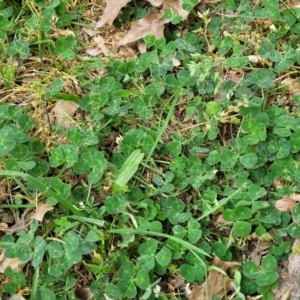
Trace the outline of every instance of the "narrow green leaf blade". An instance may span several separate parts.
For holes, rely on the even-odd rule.
[[[133,176],[136,172],[138,168],[144,157],[144,154],[139,150],[135,150],[126,160],[122,166],[117,177],[115,181],[115,184],[120,187],[125,187],[128,182]]]

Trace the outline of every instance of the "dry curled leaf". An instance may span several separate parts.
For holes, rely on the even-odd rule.
[[[93,46],[88,47],[86,51],[89,55],[94,56],[96,56],[100,54],[105,54],[103,55],[108,56],[109,52],[109,49],[106,47],[104,39],[103,40],[102,36],[98,35],[93,38]]]
[[[38,203],[36,207],[36,211],[31,215],[31,219],[34,219],[38,221],[42,222],[45,214],[49,211],[53,210],[53,207],[46,203],[41,202],[39,203]]]
[[[164,37],[164,24],[168,23],[172,20],[167,20],[163,18],[164,13],[166,9],[171,9],[180,16],[181,16],[183,20],[187,19],[189,12],[183,8],[183,0],[147,0],[152,4],[154,8],[149,14],[140,20],[134,21],[131,23],[131,27],[128,33],[121,39],[117,45],[118,48],[124,45],[138,40],[144,37],[149,34],[154,35],[157,39]],[[131,0],[123,0],[119,1],[113,0],[107,0],[107,3],[101,19],[96,23],[95,28],[99,28],[107,24],[111,26],[114,20],[118,15],[121,8],[125,6]],[[201,0],[197,0],[194,4],[194,6],[198,4]],[[95,51],[91,53],[97,55]],[[155,7],[161,7],[159,10]]]
[[[290,93],[294,96],[296,96],[300,94],[300,86],[298,82],[298,79],[293,79],[289,77],[288,77],[283,80],[282,80],[281,84],[287,87]]]
[[[279,210],[282,212],[289,212],[293,209],[292,208],[296,206],[296,202],[290,197],[285,197],[285,198],[275,201],[274,206]]]
[[[145,42],[139,42],[138,45],[138,50],[139,50],[141,54],[146,52],[147,50],[147,48]]]
[[[22,269],[24,265],[22,264],[18,258],[6,258],[4,254],[6,250],[0,249],[0,253],[2,250],[2,252],[0,255],[0,273],[4,273],[7,267],[11,267],[11,269],[15,272],[17,272],[21,270]]]
[[[266,254],[268,252],[268,248],[273,244],[269,241],[260,241],[258,242],[253,242],[253,243],[255,246],[255,248],[250,255],[250,259],[258,266],[260,266],[262,256]]]
[[[283,212],[289,212],[293,209],[292,208],[296,206],[296,202],[300,201],[300,194],[293,194],[288,196],[287,196],[274,202],[274,206],[278,209]]]
[[[170,283],[174,290],[180,288],[184,287],[186,284],[186,283],[182,275],[180,274],[176,274],[175,278],[170,282],[172,283]]]
[[[6,234],[10,235],[21,230],[22,229],[26,229],[30,223],[31,222],[27,222],[23,217],[18,220],[17,221],[14,225],[9,228],[3,230]]]
[[[56,123],[61,125],[64,128],[69,128],[70,126],[69,120],[70,122],[72,115],[73,117],[78,108],[78,104],[72,101],[61,100],[59,101],[58,101],[52,110],[53,114],[54,113],[56,121]]]
[[[118,15],[120,11],[125,5],[131,1],[132,0],[107,0],[106,2],[106,6],[104,11],[102,17],[99,22],[96,23],[96,28],[99,28],[106,24],[110,25],[111,26],[114,20]]]
[[[169,21],[163,19],[162,11],[154,10],[151,12],[146,16],[142,19],[135,21],[132,22],[131,25],[129,32],[118,42],[117,47],[130,43],[142,38],[148,34],[155,35],[157,39],[158,38],[162,38],[164,35],[164,24]]]
[[[206,281],[200,286],[194,286],[194,287],[189,297],[189,300],[197,300],[212,299],[212,296],[215,295],[219,296],[222,299],[229,292],[233,290],[232,284],[230,283],[235,281],[234,280],[214,270],[210,271]]]
[[[215,270],[211,270],[208,275],[207,279],[201,286],[195,285],[190,295],[189,296],[189,300],[199,300],[212,299],[212,296],[215,295],[219,296],[222,300],[227,294],[227,293],[233,290],[233,286],[231,284],[234,280],[227,276]],[[230,262],[223,262],[216,257],[214,260],[214,266],[224,270],[224,271],[234,266],[234,263]]]

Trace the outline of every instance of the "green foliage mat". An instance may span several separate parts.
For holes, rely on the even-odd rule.
[[[220,299],[226,296],[236,300],[259,295],[264,299],[274,299],[272,292],[278,288],[278,265],[289,257],[293,240],[300,237],[300,208],[295,200],[300,189],[300,102],[298,77],[300,58],[298,41],[300,9],[279,1],[222,1],[211,6],[191,11],[191,20],[166,27],[165,38],[145,37],[146,52],[134,59],[96,58],[86,56],[80,35],[88,5],[83,3],[73,7],[65,1],[24,1],[23,6],[13,1],[0,2],[0,82],[1,90],[0,121],[1,195],[0,212],[2,217],[0,246],[9,268],[0,259],[0,299],[74,299],[84,286],[98,299],[192,299],[203,294],[205,298]],[[131,15],[145,15],[149,9],[138,2],[139,7],[126,7],[117,21],[121,23]],[[268,252],[255,263],[249,258],[255,243],[269,242]],[[230,289],[219,291],[210,283],[214,273],[231,280]],[[62,100],[76,108],[71,115],[67,110],[53,116],[53,109]],[[189,296],[189,284],[200,288]],[[231,262],[231,267],[216,262],[217,258],[223,262]],[[76,34],[63,35],[62,30],[69,30]],[[175,285],[175,278],[181,278],[182,283]],[[67,127],[59,118],[70,122]],[[33,81],[25,81],[26,73]]]

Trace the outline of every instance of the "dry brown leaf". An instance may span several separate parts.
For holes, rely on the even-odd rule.
[[[172,280],[170,284],[172,285],[173,289],[177,289],[182,287],[186,285],[185,281],[182,275],[180,274],[176,274],[175,278]]]
[[[198,9],[202,9],[208,4],[212,4],[217,3],[223,0],[201,0],[198,6],[197,7]]]
[[[148,0],[148,3],[149,1],[151,5],[155,7],[158,7],[162,5],[164,1],[162,0]]]
[[[163,10],[165,10],[169,8],[174,9],[176,10],[177,14],[181,16],[183,19],[184,20],[188,18],[189,12],[186,10],[182,8],[183,1],[179,0],[164,0],[163,6]],[[197,5],[200,1],[201,0],[198,0],[196,4]]]
[[[0,231],[3,231],[8,229],[8,224],[4,222],[0,222]]]
[[[7,229],[6,229],[2,231],[9,235],[13,234],[13,233],[17,232],[22,229],[26,229],[27,227],[30,223],[31,222],[27,222],[23,217],[19,219],[14,225]]]
[[[253,242],[253,243],[255,246],[255,248],[250,255],[250,259],[258,266],[260,266],[262,256],[265,254],[266,254],[267,250],[272,244],[270,241],[265,241],[263,242]]]
[[[40,202],[39,202],[36,207],[36,211],[31,215],[31,219],[34,219],[38,221],[42,222],[45,214],[49,211],[53,210],[53,207],[46,203]]]
[[[1,214],[1,221],[7,223],[12,224],[14,222],[14,218],[12,214],[10,213],[4,212],[2,213]]]
[[[217,218],[216,223],[219,224],[225,224],[229,222],[225,221],[222,214],[220,214]]]
[[[218,71],[221,79],[222,78],[223,78],[223,82],[226,82],[231,81],[237,84],[242,81],[243,77],[243,75],[242,74],[231,70],[225,73],[227,74],[224,74],[224,72],[223,68],[219,68]],[[214,98],[215,101],[221,101],[224,96],[229,94],[225,94],[221,88],[217,93]]]
[[[219,296],[222,299],[229,292],[233,290],[233,285],[232,287],[231,282],[234,282],[234,280],[214,270],[210,271],[206,281],[200,286],[195,285],[189,297],[189,300],[199,300],[212,299],[212,296],[215,295]]]
[[[289,212],[293,209],[292,208],[296,206],[296,204],[295,200],[290,197],[285,197],[285,198],[275,201],[274,204],[275,207],[282,212]]]
[[[153,35],[158,39],[164,37],[164,24],[165,24],[171,21],[163,18],[164,11],[167,9],[172,9],[180,16],[185,20],[188,16],[189,12],[182,8],[183,2],[182,0],[147,0],[155,7],[162,6],[161,10],[157,10],[155,9],[142,19],[140,20],[134,21],[131,23],[131,27],[128,33],[121,39],[117,45],[117,47],[133,42],[144,37],[149,34]],[[119,1],[113,0],[107,0],[107,4],[100,20],[96,23],[95,28],[99,28],[107,24],[111,26],[114,20],[117,16],[122,7],[126,5],[131,0],[123,0]],[[98,52],[93,49],[91,56],[92,55],[97,55]],[[196,5],[201,1],[198,0],[195,5]]]
[[[222,299],[229,291],[235,290],[231,284],[234,280],[227,276],[215,270],[211,270],[208,275],[207,279],[201,286],[195,285],[190,295],[189,296],[189,300],[202,300],[211,299],[213,295],[217,295]],[[219,268],[223,269],[224,271],[236,265],[232,262],[222,262],[217,256],[214,260],[214,265]]]
[[[281,84],[288,87],[290,93],[294,95],[292,96],[296,96],[300,94],[300,86],[298,82],[298,79],[293,79],[289,77],[282,80]]]
[[[293,194],[289,196],[291,198],[295,201],[300,201],[300,194]]]
[[[299,8],[300,8],[300,1],[287,1],[287,3],[286,4],[281,6],[281,11],[288,9]]]
[[[0,203],[1,203],[5,202],[8,198],[7,189],[6,190],[7,185],[6,183],[6,179],[2,179],[0,182]]]
[[[77,299],[82,300],[88,300],[92,298],[93,296],[92,292],[91,292],[90,288],[76,288],[75,291],[75,295]]]
[[[71,120],[69,119],[74,115],[78,108],[78,104],[72,101],[60,100],[56,103],[56,104],[52,110],[52,111],[55,115],[56,121],[56,123],[60,124],[63,128],[69,128],[71,124],[70,123]]]
[[[6,258],[4,255],[5,250],[1,249],[0,250],[2,252],[0,255],[0,273],[4,273],[6,268],[9,267],[15,272],[16,272],[20,271],[23,267],[24,266],[20,261],[18,258]]]
[[[138,45],[138,49],[141,54],[146,52],[147,50],[145,42],[139,42]]]
[[[98,35],[93,38],[93,46],[88,47],[86,51],[89,55],[94,56],[96,56],[102,53],[106,56],[110,55],[109,54],[109,49],[106,47],[105,42],[102,36]]]
[[[163,37],[164,35],[164,24],[168,22],[167,20],[163,19],[163,15],[161,11],[155,10],[154,10],[142,19],[137,21],[133,21],[130,28],[129,32],[118,42],[117,47],[136,41],[140,39],[149,34],[155,35],[158,39]]]
[[[84,28],[83,27],[83,32],[87,34],[89,37],[93,37],[98,35],[100,33],[97,31],[92,29]]]
[[[132,0],[107,0],[105,9],[103,13],[102,17],[99,22],[97,22],[95,27],[98,28],[99,28],[106,24],[106,23],[111,26],[113,22],[118,15],[120,11],[125,5],[131,1]]]
[[[131,1],[132,0],[123,0],[119,1],[113,0],[107,0],[105,9],[101,18],[96,24],[95,28],[99,28],[107,24],[111,26],[114,20],[118,15],[120,11],[125,5]],[[184,19],[188,18],[189,12],[182,8],[183,1],[179,0],[148,0],[153,6],[154,7],[158,7],[162,5],[163,5],[163,8],[161,14],[163,14],[163,11],[169,8],[173,9],[174,10]],[[194,5],[196,5],[201,1],[199,0],[198,0],[196,4]]]

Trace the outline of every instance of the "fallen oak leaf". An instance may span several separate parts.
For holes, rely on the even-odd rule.
[[[131,25],[129,32],[118,42],[117,47],[130,43],[142,38],[147,35],[149,34],[154,35],[157,39],[165,37],[164,36],[164,24],[170,21],[163,19],[163,15],[162,12],[155,9],[142,19],[135,21],[132,22]]]
[[[164,37],[164,24],[169,23],[171,19],[164,19],[163,14],[165,10],[170,8],[176,10],[178,15],[182,17],[183,20],[187,19],[190,12],[182,8],[183,1],[179,0],[164,0],[162,9],[160,10],[153,9],[153,11],[151,12],[142,19],[132,22],[129,32],[118,42],[117,47],[133,42],[144,37],[149,34],[154,36],[158,39]],[[197,0],[197,2],[193,6],[197,5],[201,0]]]
[[[31,219],[34,219],[38,221],[42,222],[45,214],[49,211],[53,210],[53,207],[46,203],[40,202],[39,202],[36,207],[36,211],[31,215]]]
[[[106,24],[106,23],[110,26],[111,26],[113,22],[118,15],[120,11],[125,5],[131,1],[132,0],[107,0],[106,2],[106,6],[104,10],[103,14],[100,20],[100,21],[97,22],[95,28],[99,28]]]
[[[121,39],[117,45],[117,49],[121,46],[135,41],[144,37],[149,34],[154,35],[157,39],[164,37],[164,24],[169,23],[172,19],[164,19],[163,15],[166,9],[171,9],[175,11],[183,19],[187,19],[190,12],[184,9],[182,0],[147,0],[154,6],[154,9],[146,16],[140,20],[134,21],[131,23],[131,27],[128,33]],[[96,23],[95,28],[99,28],[107,24],[111,26],[114,20],[118,15],[122,7],[131,1],[129,0],[123,0],[119,1],[113,0],[107,0],[107,4],[100,20]],[[201,0],[196,0],[192,7],[198,4]],[[155,7],[163,5],[162,6],[162,9],[158,11]],[[96,51],[92,51],[92,55],[97,55]]]
[[[200,286],[196,285],[189,296],[189,300],[197,300],[212,299],[212,296],[215,295],[219,296],[222,299],[228,292],[233,290],[233,286],[230,284],[235,281],[234,280],[214,270],[210,271],[206,281]]]
[[[195,285],[190,295],[189,296],[189,300],[197,300],[212,299],[212,296],[215,295],[219,296],[222,299],[229,292],[234,290],[232,283],[235,281],[231,278],[214,269],[210,270],[207,278],[205,282],[201,286]],[[222,262],[219,258],[215,257],[213,264],[214,266],[219,268],[225,271],[229,268],[233,267],[236,264],[232,262]]]

